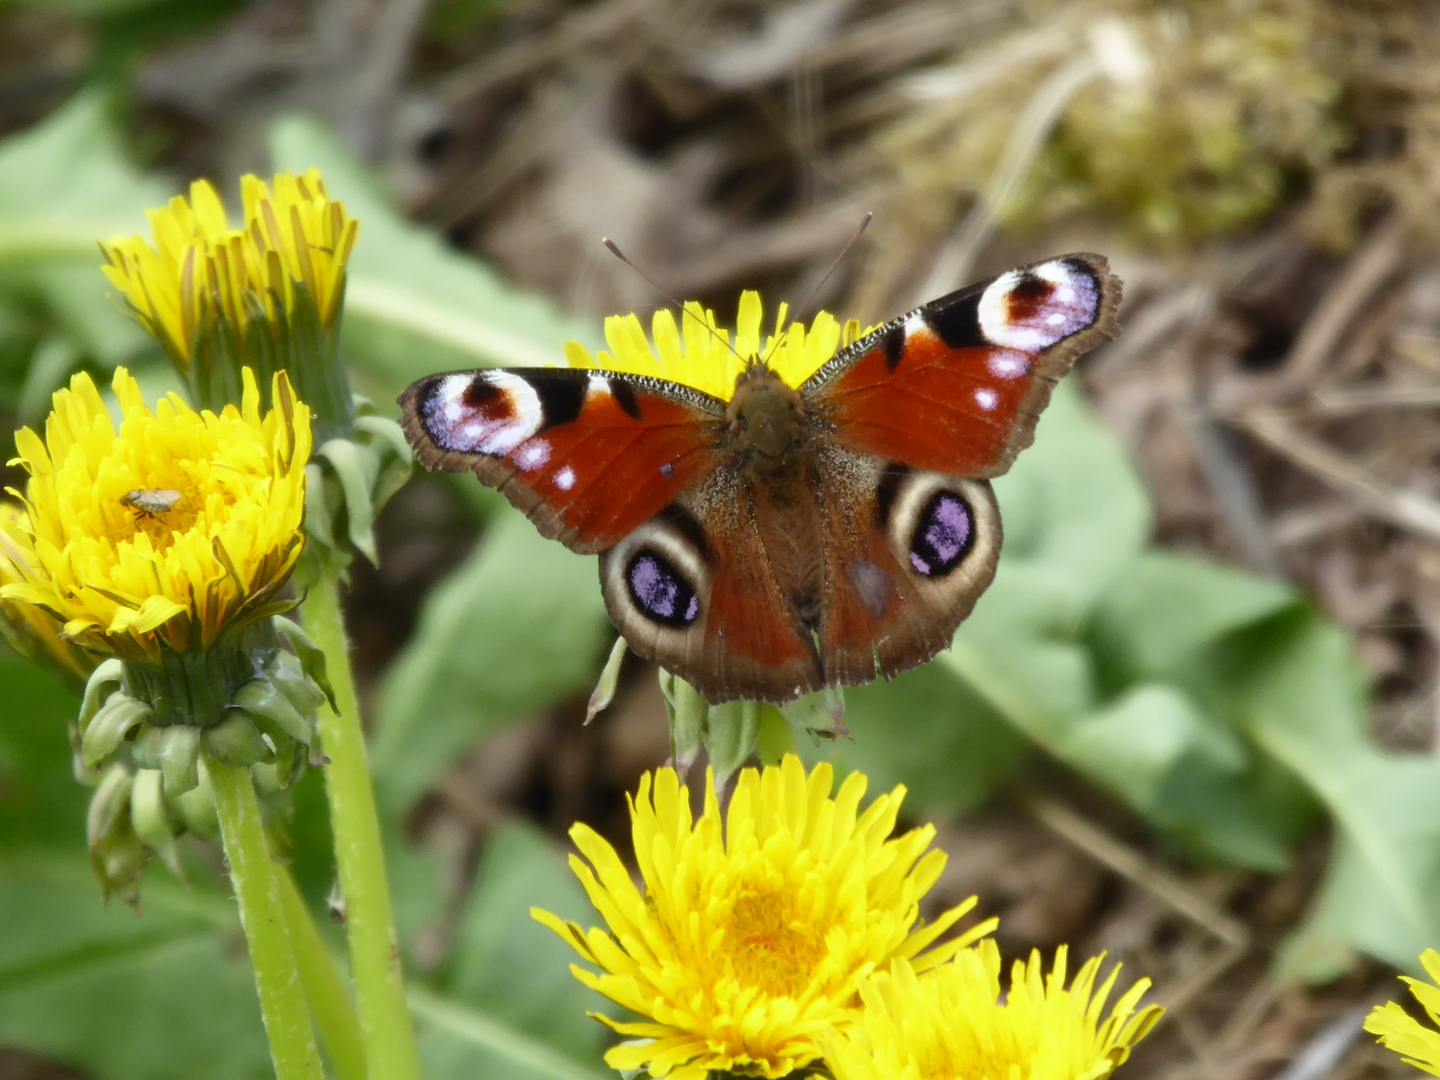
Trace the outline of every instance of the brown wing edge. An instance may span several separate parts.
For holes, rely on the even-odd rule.
[[[1123,298],[1123,282],[1109,271],[1109,260],[1099,254],[1080,252],[1043,260],[1021,269],[1026,270],[1051,262],[1077,262],[1086,266],[1096,282],[1099,295],[1099,308],[1092,324],[1039,352],[1034,385],[1017,411],[1019,420],[1006,444],[1002,457],[993,469],[984,471],[978,478],[991,479],[1007,472],[1020,452],[1032,445],[1039,416],[1050,402],[1054,386],[1070,371],[1079,357],[1119,335],[1118,311]]]

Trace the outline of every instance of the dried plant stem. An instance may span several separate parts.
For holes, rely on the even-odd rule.
[[[261,1011],[278,1080],[322,1080],[323,1074],[311,1018],[283,910],[279,884],[263,827],[259,807],[248,770],[234,768],[211,759],[206,762],[234,890],[249,949]]]
[[[340,884],[344,897],[351,969],[369,1076],[389,1080],[419,1080],[419,1064],[406,1000],[379,825],[341,611],[338,576],[324,573],[317,575],[300,610],[305,628],[325,654],[327,671],[335,693],[338,713],[323,705],[319,711],[320,743],[329,760],[325,773]]]
[[[1392,487],[1358,464],[1296,427],[1278,410],[1258,407],[1243,414],[1238,420],[1245,428],[1295,464],[1350,498],[1369,513],[1398,526],[1431,538],[1440,538],[1440,504],[1426,492],[1417,489]]]

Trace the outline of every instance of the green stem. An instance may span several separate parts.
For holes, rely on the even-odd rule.
[[[206,761],[233,886],[255,975],[256,986],[277,1080],[322,1080],[323,1072],[311,1020],[281,904],[280,890],[249,771],[229,767],[212,758]]]
[[[294,950],[302,984],[326,1056],[338,1080],[365,1080],[367,1073],[361,1028],[346,982],[287,869],[277,865],[276,872],[283,909]]]
[[[305,628],[323,652],[339,712],[322,705],[318,716],[321,745],[329,761],[325,773],[340,884],[345,903],[350,962],[369,1075],[377,1080],[419,1080],[419,1065],[406,1000],[378,820],[343,623],[337,576],[316,573],[300,610]]]

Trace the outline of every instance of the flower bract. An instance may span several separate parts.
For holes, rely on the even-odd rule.
[[[1431,1075],[1440,1077],[1440,1002],[1440,979],[1440,953],[1428,948],[1419,958],[1431,982],[1426,982],[1405,976],[1401,977],[1418,1003],[1426,1012],[1430,1024],[1424,1024],[1412,1017],[1397,1003],[1392,1001],[1376,1007],[1365,1020],[1365,1030],[1377,1036],[1382,1045],[1402,1055],[1406,1063]]]
[[[661,378],[680,383],[727,401],[734,392],[736,380],[748,363],[761,359],[789,385],[796,388],[839,350],[864,335],[859,323],[852,319],[843,325],[829,313],[820,311],[810,323],[787,323],[788,306],[782,303],[777,310],[773,332],[762,338],[763,306],[758,292],[746,291],[741,294],[733,339],[729,330],[719,327],[714,313],[695,301],[685,303],[679,320],[668,310],[658,310],[653,316],[648,340],[638,317],[633,314],[606,318],[604,329],[609,350],[593,356],[578,341],[567,342],[564,353],[574,368],[612,370]]]
[[[156,337],[183,372],[189,368],[197,337],[207,322],[222,316],[237,335],[244,336],[254,314],[272,321],[292,315],[302,292],[313,303],[323,328],[333,328],[343,299],[346,265],[358,233],[358,223],[347,215],[342,203],[330,198],[317,169],[301,175],[276,174],[272,187],[252,174],[242,178],[243,224],[232,229],[216,190],[207,180],[193,182],[189,199],[176,195],[166,207],[149,211],[154,245],[140,236],[116,237],[100,246],[108,262],[103,272],[121,292],[137,319]]]
[[[938,946],[933,943],[975,905],[973,898],[922,926],[917,903],[942,872],[945,855],[928,849],[935,831],[929,825],[891,838],[904,791],[901,787],[860,809],[866,778],[852,773],[833,794],[833,770],[823,763],[808,774],[793,755],[778,766],[741,771],[724,818],[712,783],[708,783],[703,812],[696,820],[678,774],[667,767],[643,778],[631,806],[633,848],[645,889],[636,886],[614,849],[589,827],[577,823],[570,835],[583,856],[570,862],[609,928],[587,930],[542,911],[532,912],[602,972],[572,968],[579,980],[643,1018],[636,1022],[601,1019],[634,1040],[609,1050],[606,1060],[613,1068],[701,1080],[712,1070],[780,1078],[816,1060],[821,1036],[851,1019],[859,1004],[857,986],[860,978],[900,957],[925,971],[993,929],[990,921]]]
[[[1014,965],[1008,989],[1001,989],[999,952],[992,940],[984,940],[924,974],[902,961],[862,983],[863,1010],[856,1025],[827,1039],[826,1060],[836,1080],[1101,1080],[1127,1059],[1131,1048],[1150,1031],[1162,1012],[1157,1006],[1136,1009],[1149,981],[1139,980],[1106,1012],[1105,1005],[1117,979],[1118,965],[1099,985],[1101,957],[1086,961],[1067,988],[1065,947],[1059,948],[1053,968],[1047,975],[1037,953]]]
[[[31,474],[23,496],[29,521],[6,534],[18,542],[23,580],[0,588],[0,597],[45,608],[64,622],[64,636],[94,652],[155,664],[165,649],[178,653],[209,649],[223,633],[269,613],[301,550],[306,464],[310,451],[310,412],[292,393],[282,372],[275,377],[272,409],[262,416],[258,387],[247,368],[241,407],[228,406],[219,414],[195,411],[174,393],[148,409],[134,378],[122,367],[112,379],[121,419],[117,428],[90,376],[81,373],[55,395],[44,438],[26,427],[17,433],[18,462]]]

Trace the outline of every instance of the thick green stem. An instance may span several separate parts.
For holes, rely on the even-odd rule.
[[[318,573],[300,610],[305,628],[323,652],[339,712],[322,705],[318,713],[321,746],[329,761],[325,773],[340,884],[344,898],[352,977],[370,1077],[382,1080],[419,1080],[419,1064],[406,1001],[379,826],[342,618],[337,577]]]
[[[278,865],[276,871],[282,903],[304,990],[325,1053],[337,1080],[365,1080],[367,1074],[362,1033],[346,982],[324,941],[289,871]]]
[[[210,759],[206,761],[231,877],[255,975],[256,986],[277,1080],[323,1080],[318,1049],[282,906],[282,899],[249,772]]]

